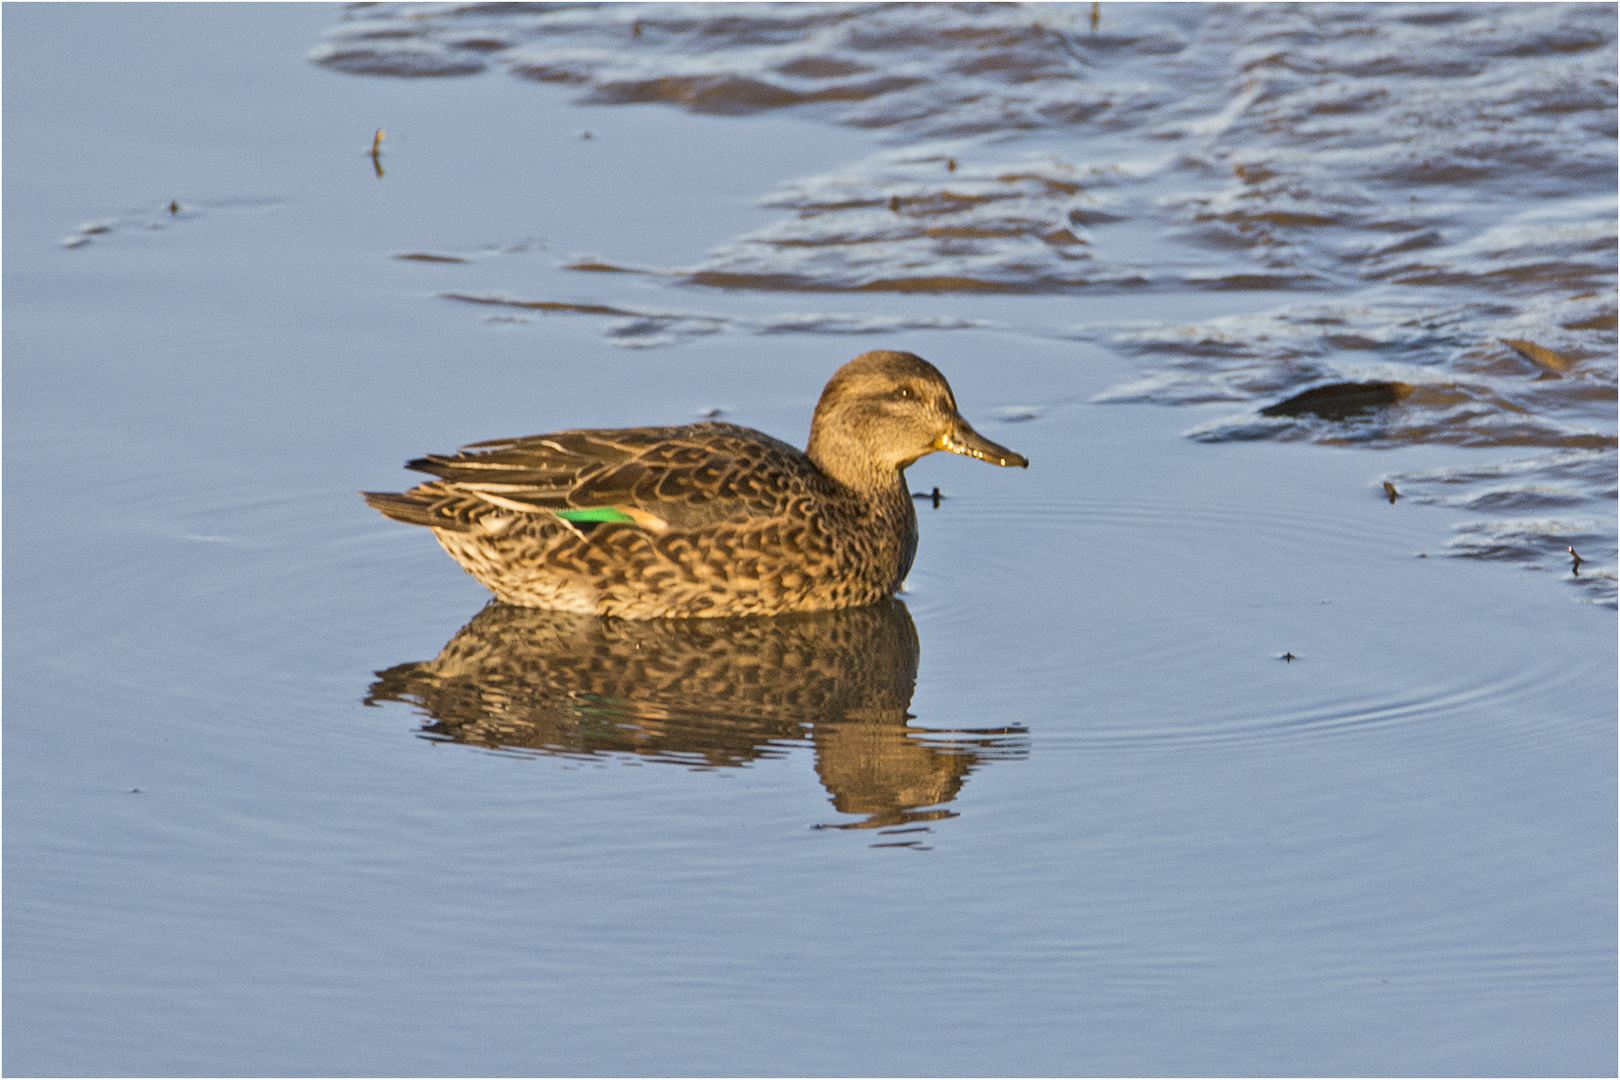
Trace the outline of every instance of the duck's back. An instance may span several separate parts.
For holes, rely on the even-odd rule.
[[[448,552],[503,601],[528,606],[637,617],[746,614],[845,607],[880,600],[899,587],[915,547],[915,520],[909,498],[865,499],[825,475],[802,451],[755,430],[711,422],[677,427],[570,431],[474,444],[453,455],[429,455],[408,465],[439,477],[402,494],[367,493],[367,502],[391,518],[430,527]]]

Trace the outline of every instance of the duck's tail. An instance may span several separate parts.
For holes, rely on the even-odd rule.
[[[398,493],[360,492],[368,505],[390,519],[408,524],[430,527],[455,527],[455,521],[435,512],[439,500],[421,498],[413,492]]]

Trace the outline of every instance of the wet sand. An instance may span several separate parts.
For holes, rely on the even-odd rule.
[[[1615,1052],[1615,624],[1611,588],[1571,576],[1545,531],[1467,530],[1517,517],[1600,521],[1571,542],[1612,573],[1613,519],[1590,509],[1612,474],[1612,455],[1543,461],[1525,484],[1507,466],[1554,451],[1400,437],[1377,451],[1312,418],[1297,439],[1228,437],[1297,386],[1243,384],[1241,349],[1177,384],[1142,343],[1242,335],[1299,304],[1289,289],[1058,293],[722,290],[669,274],[582,272],[587,265],[691,270],[784,221],[770,194],[842,170],[868,183],[889,136],[800,114],[704,115],[655,104],[579,105],[572,89],[504,76],[383,80],[331,71],[305,58],[341,13],[316,6],[7,7],[5,234],[5,1063],[12,1074],[1589,1074],[1611,1070]],[[913,349],[945,371],[970,422],[1033,462],[1015,473],[937,454],[913,467],[922,543],[899,607],[876,616],[672,637],[505,615],[422,532],[381,520],[353,492],[404,487],[404,460],[476,440],[570,427],[689,422],[712,412],[801,444],[822,382],[844,359],[873,347]],[[1536,415],[1607,432],[1577,405]]]

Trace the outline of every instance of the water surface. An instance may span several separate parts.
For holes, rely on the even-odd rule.
[[[1598,1074],[1615,1063],[1613,6],[1194,8],[1055,7],[456,8],[74,5],[6,8],[5,1069],[18,1074]],[[801,443],[818,390],[836,365],[873,346],[914,349],[945,370],[970,421],[1033,461],[1016,473],[938,454],[910,470],[923,530],[916,567],[896,604],[826,617],[643,627],[496,608],[425,534],[378,518],[353,492],[408,484],[402,461],[484,437],[722,416]],[[1411,389],[1370,410],[1261,412],[1312,387],[1370,380]]]

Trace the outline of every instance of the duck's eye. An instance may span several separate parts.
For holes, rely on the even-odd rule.
[[[893,395],[897,399],[909,399],[911,396],[911,392],[909,388],[902,387],[896,390]]]

